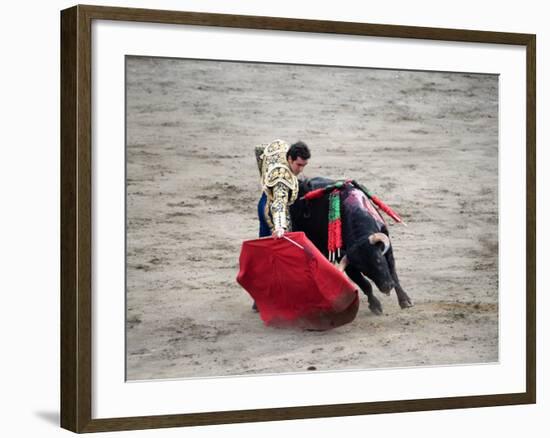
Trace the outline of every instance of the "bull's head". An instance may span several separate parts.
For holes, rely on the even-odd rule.
[[[363,239],[348,249],[347,256],[349,263],[374,282],[379,290],[384,293],[389,293],[394,286],[394,282],[391,273],[385,254],[390,248],[391,244],[388,236],[383,233],[380,232],[369,235],[367,239]]]

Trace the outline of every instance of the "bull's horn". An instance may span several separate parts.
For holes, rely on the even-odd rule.
[[[347,255],[344,255],[344,256],[340,261],[337,268],[342,272],[344,272],[349,263],[349,261]]]
[[[386,255],[384,254],[389,250],[390,246],[390,241],[389,237],[385,234],[380,232],[373,234],[369,236],[369,242],[374,245],[378,242],[382,242],[384,245],[383,252],[382,250],[382,255]]]

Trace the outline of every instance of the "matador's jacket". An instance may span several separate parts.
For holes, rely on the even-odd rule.
[[[288,164],[286,156],[289,146],[287,143],[281,140],[275,140],[269,144],[264,144],[255,147],[256,158],[261,177],[262,190],[266,194],[267,200],[265,207],[264,214],[265,219],[272,231],[278,228],[283,228],[287,231],[291,231],[291,224],[289,206],[297,199],[299,186],[297,177],[292,172]]]

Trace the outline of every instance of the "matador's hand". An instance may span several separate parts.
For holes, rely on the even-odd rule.
[[[285,230],[284,228],[278,228],[274,230],[272,234],[272,237],[277,239],[282,238],[283,234],[284,236]]]

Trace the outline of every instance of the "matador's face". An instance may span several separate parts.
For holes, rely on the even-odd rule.
[[[288,160],[288,161],[290,169],[295,176],[297,176],[303,171],[305,167],[308,163],[308,160],[300,157],[297,157],[294,161],[289,155]]]

